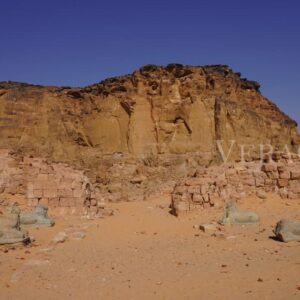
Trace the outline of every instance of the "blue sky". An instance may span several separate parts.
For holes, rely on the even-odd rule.
[[[178,63],[199,65],[208,64],[228,64],[236,71],[241,72],[243,76],[261,82],[263,94],[272,100],[283,110],[300,123],[299,85],[300,81],[300,4],[296,1],[267,1],[263,0],[241,1],[162,0],[144,1],[105,1],[97,0],[74,1],[0,0],[1,13],[0,24],[1,28],[0,45],[0,81],[9,80],[48,85],[61,85],[82,86],[97,82],[107,77],[126,74],[146,64],[159,64]]]

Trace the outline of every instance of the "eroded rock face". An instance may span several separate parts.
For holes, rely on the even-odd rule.
[[[177,65],[163,67],[148,65],[130,75],[108,79],[98,84],[79,89],[34,86],[14,83],[0,83],[0,104],[1,125],[0,146],[17,148],[37,156],[44,156],[65,161],[81,160],[84,165],[94,165],[98,154],[129,153],[136,157],[154,154],[181,154],[200,152],[207,155],[206,160],[214,159],[216,155],[215,139],[225,140],[225,145],[231,140],[236,140],[245,144],[271,141],[272,145],[294,144],[298,139],[295,122],[279,111],[277,107],[259,93],[259,84],[240,78],[240,74],[233,72],[228,66],[211,66],[197,67]]]
[[[195,67],[173,64],[166,67],[150,65],[144,67],[129,75],[108,79],[101,82],[84,88],[54,87],[46,87],[7,82],[0,83],[0,148],[12,149],[21,157],[35,157],[56,164],[66,164],[76,170],[83,170],[95,188],[93,192],[111,201],[144,199],[146,195],[158,191],[171,191],[177,179],[188,175],[195,167],[221,163],[221,157],[216,141],[223,140],[222,145],[225,154],[230,148],[232,139],[237,144],[271,144],[279,149],[286,145],[295,152],[300,142],[297,132],[297,124],[259,93],[259,83],[240,78],[240,74],[223,65]],[[35,188],[37,195],[31,199],[53,199],[52,204],[70,206],[82,205],[81,187],[76,188],[77,197],[70,194],[69,188],[60,188],[56,178],[53,188],[47,188],[46,197],[38,193],[46,187]],[[234,160],[240,157],[240,148],[233,147],[230,158]],[[47,176],[39,175],[42,182],[53,179],[52,173],[48,171]],[[249,159],[258,157],[259,148],[251,152]],[[0,180],[0,193],[9,184]],[[16,189],[23,188],[16,185]]]

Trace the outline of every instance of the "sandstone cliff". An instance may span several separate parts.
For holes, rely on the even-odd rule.
[[[212,164],[220,162],[220,156],[215,140],[221,140],[225,152],[230,146],[231,140],[235,140],[236,144],[271,144],[279,149],[286,145],[295,152],[300,142],[296,123],[283,113],[271,102],[259,93],[259,83],[241,78],[239,73],[235,73],[227,66],[222,65],[197,67],[172,64],[165,67],[150,65],[145,66],[130,75],[112,78],[84,88],[54,87],[46,87],[10,82],[0,82],[0,148],[11,149],[23,155],[45,158],[50,161],[67,163],[85,170],[90,178],[106,188],[108,192],[117,194],[119,198],[126,197],[128,193],[137,194],[135,189],[144,191],[144,187],[155,186],[163,180],[184,176],[191,166]],[[236,146],[232,152],[232,159],[239,159],[239,150]],[[258,157],[258,148],[250,156]],[[124,195],[124,186],[128,187]]]

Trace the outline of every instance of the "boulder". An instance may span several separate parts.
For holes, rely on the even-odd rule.
[[[53,243],[57,244],[59,243],[63,243],[67,240],[68,236],[65,232],[59,232],[58,235],[57,233],[53,239]]]
[[[207,224],[201,224],[199,225],[199,229],[204,232],[213,232],[218,231],[218,229],[216,225],[216,224],[209,223]]]
[[[287,219],[282,219],[276,224],[274,232],[275,236],[276,239],[283,242],[300,241],[300,222],[298,221],[291,220]]]

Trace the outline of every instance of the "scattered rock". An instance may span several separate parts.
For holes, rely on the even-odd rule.
[[[262,191],[257,191],[256,194],[258,198],[263,199],[267,199],[267,197],[266,193],[265,193]]]
[[[53,242],[56,244],[60,243],[64,243],[67,239],[68,237],[66,233],[64,232],[60,232],[53,238]]]
[[[290,164],[284,153],[276,153],[277,160],[272,163],[267,163],[261,166],[261,162],[257,160],[250,163],[240,163],[224,164],[204,169],[199,167],[196,171],[188,175],[184,180],[177,182],[172,193],[172,213],[177,216],[184,214],[190,211],[204,209],[212,207],[216,208],[222,206],[225,201],[237,201],[248,195],[256,194],[258,198],[265,200],[268,192],[276,193],[283,199],[295,199],[300,198],[300,179],[295,179],[298,175],[292,169],[300,169],[300,157],[293,158],[293,164]],[[292,172],[294,172],[293,178],[289,176]]]
[[[201,224],[198,226],[201,231],[206,232],[213,232],[218,230],[217,226],[214,224]]]

